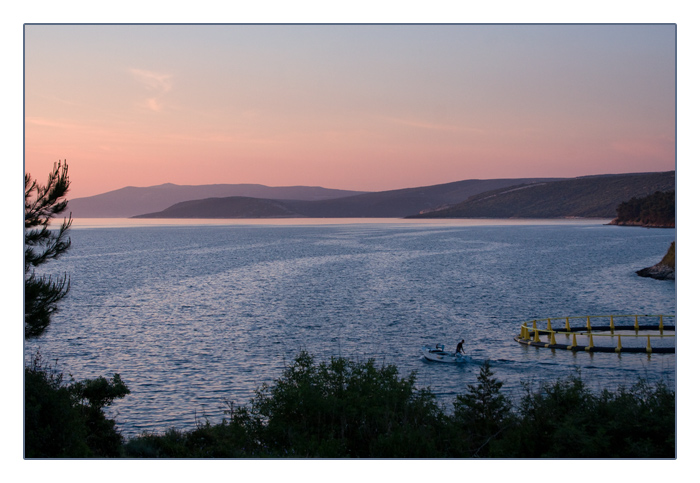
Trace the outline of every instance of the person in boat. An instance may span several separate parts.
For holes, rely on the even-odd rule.
[[[462,339],[458,344],[456,348],[455,354],[465,354],[464,350],[463,349],[464,339]]]

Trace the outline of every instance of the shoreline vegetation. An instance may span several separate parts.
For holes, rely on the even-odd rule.
[[[652,228],[675,228],[675,190],[668,191],[657,191],[648,196],[640,198],[634,197],[620,204],[617,209],[617,217],[609,224],[623,226],[638,226]]]
[[[262,383],[248,405],[238,406],[227,400],[222,422],[199,421],[192,430],[171,429],[161,434],[147,433],[125,440],[115,428],[115,423],[94,409],[128,393],[119,376],[101,382],[101,390],[112,398],[99,400],[92,391],[93,405],[85,402],[86,386],[78,383],[67,385],[34,377],[34,385],[53,388],[54,397],[43,399],[29,397],[38,406],[33,415],[63,407],[63,413],[73,417],[56,417],[49,434],[32,430],[24,445],[27,458],[85,458],[89,457],[148,458],[538,458],[675,458],[675,391],[662,382],[653,385],[641,379],[631,386],[596,393],[586,386],[577,372],[556,381],[535,385],[523,382],[521,398],[517,402],[500,393],[502,385],[487,362],[481,365],[477,383],[467,387],[465,392],[455,397],[451,409],[438,405],[430,388],[416,388],[416,373],[401,377],[396,366],[336,358],[318,363],[312,355],[302,351],[273,384]],[[56,440],[56,435],[74,439],[70,445]],[[65,408],[72,398],[73,413]]]

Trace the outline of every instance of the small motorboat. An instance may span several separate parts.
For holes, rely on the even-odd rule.
[[[463,354],[447,351],[444,350],[444,344],[438,344],[434,347],[425,346],[420,349],[425,359],[430,361],[448,363],[463,363],[468,362],[471,360],[469,356]]]

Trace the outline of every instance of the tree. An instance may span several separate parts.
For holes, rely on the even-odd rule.
[[[263,384],[252,402],[251,414],[259,423],[259,441],[265,441],[271,456],[286,455],[297,457],[358,457],[362,458],[409,457],[433,457],[441,455],[436,444],[440,417],[440,412],[431,392],[415,388],[416,373],[402,377],[395,365],[376,365],[372,358],[363,363],[341,358],[331,358],[330,362],[315,363],[312,355],[302,351],[274,385]]]
[[[634,197],[626,202],[622,202],[617,208],[617,214],[616,223],[623,224],[627,223],[638,224],[646,226],[662,226],[675,227],[675,190],[670,190],[665,192],[656,191],[656,192],[643,198],[638,198]]]
[[[45,364],[39,352],[33,358],[30,365],[25,367],[24,436],[25,458],[54,458],[119,457],[124,438],[117,429],[115,421],[106,417],[103,409],[112,404],[115,399],[121,399],[131,392],[116,373],[110,380],[102,377],[75,382],[72,377],[66,382],[64,374]]]
[[[66,275],[55,279],[47,275],[38,276],[35,271],[36,267],[61,256],[70,248],[71,242],[67,235],[72,222],[70,215],[57,230],[50,230],[51,220],[65,210],[68,202],[66,197],[70,184],[68,176],[68,165],[59,161],[50,174],[46,185],[40,185],[29,173],[25,173],[24,228],[24,268],[25,278],[24,282],[25,312],[25,338],[39,337],[49,325],[51,317],[58,309],[58,303],[69,293],[70,281]]]
[[[481,367],[477,385],[468,385],[468,390],[466,394],[456,396],[454,403],[454,416],[455,420],[464,433],[466,442],[470,446],[474,456],[479,456],[482,449],[488,450],[489,444],[506,428],[511,417],[511,402],[500,392],[504,382],[497,380],[487,359]]]

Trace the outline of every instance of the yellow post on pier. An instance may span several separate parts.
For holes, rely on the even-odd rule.
[[[515,339],[521,344],[554,349],[567,349],[573,351],[584,350],[591,353],[595,352],[636,353],[675,353],[675,347],[668,344],[655,344],[662,339],[675,338],[673,315],[614,315],[606,314],[604,315],[580,316],[572,317],[577,320],[585,320],[585,328],[571,322],[571,317],[560,317],[536,319],[531,319],[521,324],[520,333]],[[597,323],[594,328],[592,321],[594,318],[604,319],[609,317],[609,327]],[[664,318],[671,318],[671,333],[664,333]],[[552,327],[560,320],[564,320],[565,329]],[[623,347],[622,336],[638,342],[632,343],[625,342],[627,346]],[[579,344],[577,340],[578,335],[587,337],[588,341]],[[566,340],[557,342],[556,335],[563,335]],[[597,346],[594,337],[599,337]],[[544,337],[539,336],[544,331]],[[538,329],[538,322],[542,327]],[[646,338],[645,345],[642,339]]]
[[[577,343],[576,335],[575,333],[573,334],[572,345],[567,348],[570,349],[577,347],[578,344]]]
[[[587,348],[585,349],[590,350],[594,347],[593,339],[593,336],[590,332],[589,334],[589,344]]]

